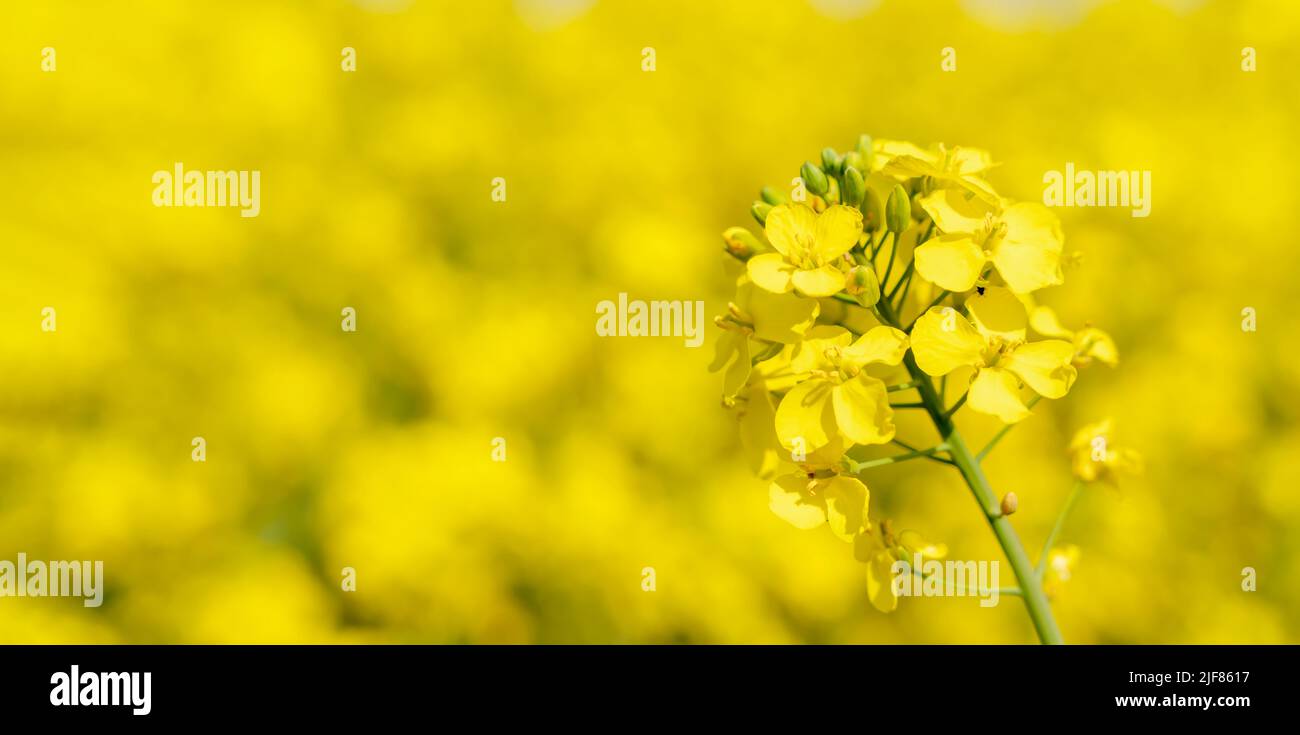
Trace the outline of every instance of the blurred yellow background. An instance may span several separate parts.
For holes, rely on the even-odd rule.
[[[699,350],[674,339],[599,339],[592,326],[601,299],[704,299],[710,318],[732,297],[719,232],[743,224],[760,185],[784,186],[825,145],[848,149],[860,134],[988,148],[1002,164],[989,178],[1003,195],[1038,201],[1047,169],[1151,169],[1152,216],[1136,220],[1124,209],[1059,209],[1069,249],[1086,259],[1043,297],[1073,326],[1089,320],[1116,336],[1121,365],[1087,370],[1067,399],[1043,403],[986,463],[995,490],[1018,492],[1017,529],[1036,554],[1071,484],[1065,446],[1078,426],[1112,415],[1118,442],[1146,456],[1146,475],[1116,491],[1090,490],[1061,536],[1083,550],[1075,575],[1054,607],[1067,642],[1299,642],[1300,329],[1293,283],[1300,266],[1293,173],[1300,164],[1300,8],[1289,2],[924,2],[841,0],[750,2],[249,2],[17,3],[5,5],[0,41],[0,558],[103,559],[106,602],[96,610],[69,599],[0,599],[0,642],[1032,642],[1033,632],[1018,599],[983,609],[973,598],[906,600],[888,617],[869,607],[863,569],[829,533],[799,532],[768,511],[766,483],[749,476],[710,361],[715,327]],[[947,543],[956,558],[1000,559],[998,548],[956,472],[915,461],[868,474],[873,512]],[[194,169],[260,169],[261,216],[244,220],[232,209],[153,208],[150,175],[179,161]],[[961,426],[977,447],[998,428],[995,420],[963,414]],[[191,437],[207,438],[207,462],[191,462]],[[1258,310],[1258,332],[1242,333],[1242,308]],[[491,462],[491,438],[507,439],[507,462]],[[1244,46],[1257,48],[1258,72],[1240,70]],[[342,307],[357,309],[357,332],[340,330]],[[357,72],[340,70],[342,47],[356,48]],[[57,333],[39,329],[45,306],[57,309]],[[41,48],[57,50],[57,72],[41,71]],[[341,568],[356,568],[357,591],[340,590]],[[1258,570],[1258,592],[1241,591],[1245,566]],[[507,179],[507,202],[491,201],[492,178]],[[956,49],[957,71],[940,71],[942,48]],[[655,567],[657,591],[642,591],[642,568]],[[642,48],[655,48],[657,70],[642,72]],[[922,424],[900,414],[900,436]]]

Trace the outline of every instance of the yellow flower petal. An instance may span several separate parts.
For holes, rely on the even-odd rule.
[[[856,245],[862,232],[863,218],[861,212],[856,208],[840,205],[833,205],[818,216],[815,231],[815,253],[821,257],[825,263],[844,255]]]
[[[737,331],[725,330],[719,337],[715,345],[715,354],[714,358],[708,367],[708,372],[716,372],[729,363],[741,348],[740,342],[747,338]]]
[[[1084,358],[1095,359],[1113,368],[1118,362],[1118,350],[1112,338],[1105,332],[1099,329],[1090,327],[1080,330],[1074,337],[1075,350]]]
[[[767,390],[760,385],[752,385],[744,393],[745,401],[741,410],[740,425],[740,439],[750,470],[761,479],[770,478],[775,473],[780,456],[781,450],[774,428],[775,412],[771,397]]]
[[[817,325],[808,330],[803,340],[795,347],[790,363],[790,370],[796,373],[805,373],[812,370],[821,369],[831,370],[834,366],[827,357],[828,350],[846,350],[853,341],[853,335],[844,327],[833,325]]]
[[[1035,203],[1019,203],[1008,208],[1001,217],[1007,228],[1006,234],[994,245],[991,257],[999,272],[1013,292],[1024,293],[1064,282],[1059,260],[1064,242],[1058,220],[1046,207]]]
[[[969,321],[950,307],[933,307],[918,319],[910,335],[911,347],[918,366],[926,373],[933,376],[946,375],[959,367],[979,365],[982,361],[982,353],[986,346],[986,341]]]
[[[905,155],[916,160],[908,165],[913,167],[905,170],[910,171],[914,170],[920,172],[933,169],[939,161],[938,156],[933,152],[909,142],[884,139],[874,139],[873,144],[874,161],[873,170],[879,170],[895,159]]]
[[[919,204],[933,220],[940,232],[949,234],[953,233],[966,234],[973,233],[983,227],[989,215],[997,214],[994,208],[967,190],[956,188],[946,188],[937,190],[919,200]]]
[[[967,147],[957,147],[951,151],[948,161],[948,168],[955,173],[965,175],[978,174],[992,167],[993,161],[990,153],[982,149]]]
[[[811,297],[828,297],[843,290],[846,281],[845,273],[833,265],[828,264],[815,269],[794,271],[791,278],[794,287],[800,294]]]
[[[832,403],[835,421],[839,432],[856,444],[882,444],[891,441],[894,436],[893,412],[889,405],[887,387],[880,380],[862,373],[855,378],[832,388]]]
[[[805,530],[816,528],[827,521],[825,502],[820,496],[815,496],[808,492],[807,487],[809,482],[806,476],[799,474],[792,474],[779,477],[769,485],[769,508],[779,517],[798,528]]]
[[[724,375],[723,398],[733,398],[746,384],[751,372],[751,363],[748,336],[738,334],[738,346],[734,360],[728,368]]]
[[[858,562],[869,563],[876,554],[885,550],[885,548],[871,525],[867,524],[854,538],[854,557]]]
[[[798,254],[809,250],[813,242],[816,226],[816,214],[808,207],[802,204],[782,204],[776,206],[769,212],[765,222],[765,235],[774,248],[782,255]]]
[[[885,613],[893,612],[897,606],[897,598],[894,588],[894,577],[892,572],[893,556],[883,551],[874,555],[867,565],[867,586],[870,603],[878,610]]]
[[[928,240],[914,251],[915,270],[927,280],[947,290],[958,293],[964,292],[973,288],[986,261],[984,252],[973,240],[963,235],[944,235]]]
[[[788,293],[792,288],[791,277],[795,271],[794,267],[785,260],[784,256],[777,253],[766,253],[750,258],[747,262],[747,272],[752,282],[763,289],[773,293],[781,294]]]
[[[967,405],[978,412],[996,416],[1006,423],[1015,423],[1031,415],[1019,397],[1019,383],[1015,375],[1008,371],[998,368],[983,368],[978,371],[969,388]]]
[[[881,363],[889,365],[898,365],[902,360],[908,348],[908,336],[899,329],[881,325],[871,329],[842,351],[844,360],[851,366],[858,368],[871,363]]]
[[[1033,308],[1029,315],[1029,323],[1032,329],[1038,334],[1049,337],[1056,337],[1072,339],[1074,335],[1072,331],[1064,327],[1060,322],[1055,312],[1049,307],[1040,305]]]
[[[1025,338],[1027,319],[1025,308],[1021,301],[1007,289],[998,287],[986,287],[983,294],[976,294],[967,299],[966,306],[976,327],[985,337],[998,336],[1011,341],[1021,341]]]
[[[823,447],[807,452],[801,465],[815,469],[831,469],[840,466],[846,450],[850,445],[844,437],[840,436],[834,438]]]
[[[1001,198],[987,181],[975,175],[963,175],[956,178],[955,183],[971,192],[982,199],[991,206],[998,206]]]
[[[817,484],[814,489],[822,496],[826,505],[826,516],[832,531],[836,536],[846,541],[852,541],[862,526],[865,516],[869,493],[867,487],[860,481],[854,478],[838,475],[828,480]]]
[[[1000,365],[1018,376],[1033,390],[1047,398],[1060,398],[1067,393],[1077,376],[1077,370],[1071,364],[1074,353],[1074,344],[1061,340],[1046,340],[1039,342],[1023,344],[1013,350]]]
[[[913,146],[914,150],[902,152],[906,149],[899,149],[900,153],[889,158],[881,169],[882,173],[902,179],[913,178],[938,173],[937,165],[937,158],[931,154]]]
[[[838,435],[831,401],[832,387],[829,381],[822,379],[809,379],[791,388],[782,399],[776,411],[776,431],[782,446],[787,449],[798,448],[801,442],[805,451],[811,452],[824,446]]]
[[[792,294],[777,294],[745,283],[740,292],[745,311],[753,320],[755,338],[786,344],[797,343],[814,323],[821,307],[816,300],[800,298]]]
[[[1063,247],[1064,238],[1058,217],[1048,208],[1042,204],[1031,202],[1021,202],[1008,207],[1001,213],[1000,220],[1007,225],[1006,237],[1011,240],[1040,242],[1059,253]]]

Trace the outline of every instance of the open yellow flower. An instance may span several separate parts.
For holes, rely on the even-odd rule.
[[[814,323],[821,307],[816,300],[801,299],[791,294],[775,294],[756,287],[742,276],[738,284],[736,302],[729,305],[728,314],[714,321],[723,331],[715,346],[715,358],[708,368],[713,373],[725,367],[723,395],[725,401],[734,398],[749,381],[751,369],[751,340],[780,344],[796,344]],[[759,345],[760,350],[769,345]]]
[[[921,199],[920,204],[931,217],[941,234],[918,247],[914,253],[916,271],[928,280],[947,290],[957,293],[966,292],[975,286],[988,263],[992,263],[1007,286],[1016,293],[1026,293],[1048,286],[1062,283],[1061,256],[1064,240],[1057,218],[1044,205],[1033,203],[1016,203],[1004,208],[959,189],[940,189]]]
[[[840,291],[845,287],[845,272],[840,266],[843,256],[857,244],[862,231],[862,213],[855,208],[835,204],[819,214],[804,204],[780,204],[768,212],[764,233],[777,252],[758,255],[747,260],[747,269],[750,279],[760,287],[774,293],[786,293],[792,290],[809,297],[828,297]]]
[[[1085,482],[1101,482],[1117,488],[1119,476],[1140,474],[1143,467],[1142,458],[1135,450],[1111,446],[1112,421],[1108,418],[1083,427],[1075,434],[1068,448],[1075,476]]]
[[[889,405],[887,385],[863,369],[870,364],[898,365],[907,351],[907,335],[895,328],[883,326],[874,327],[855,341],[851,333],[839,326],[817,326],[810,330],[792,356],[790,368],[794,373],[808,376],[786,392],[776,411],[776,430],[783,447],[813,451],[841,439],[846,445],[887,443],[894,437],[893,411]]]
[[[1074,365],[1081,368],[1091,364],[1095,360],[1112,367],[1118,364],[1118,350],[1113,340],[1108,333],[1095,327],[1087,326],[1077,331],[1068,329],[1061,324],[1054,311],[1049,307],[1041,305],[1034,305],[1032,298],[1028,298],[1025,305],[1029,312],[1029,324],[1033,331],[1044,336],[1068,339],[1075,345]]]
[[[1043,572],[1043,588],[1048,597],[1057,597],[1071,578],[1080,556],[1080,549],[1073,544],[1055,548],[1049,552]]]
[[[828,523],[832,533],[842,540],[851,542],[862,527],[866,514],[869,492],[865,484],[853,477],[821,472],[797,472],[778,477],[769,487],[769,507],[778,516],[800,529],[812,529]]]
[[[897,592],[893,567],[895,561],[905,561],[910,565],[918,553],[923,560],[940,559],[947,555],[946,545],[927,542],[915,531],[906,530],[895,534],[889,521],[883,521],[874,526],[868,523],[854,539],[854,553],[857,560],[867,564],[867,579],[868,595],[872,605],[882,612],[892,612],[897,606]]]
[[[882,140],[874,142],[875,159],[881,173],[901,179],[927,177],[932,185],[942,188],[954,188],[973,195],[990,204],[997,204],[999,197],[984,178],[984,173],[993,166],[992,157],[987,151],[974,148],[937,146],[931,150],[923,149],[910,143],[899,141]]]
[[[996,416],[1008,423],[1018,422],[1030,414],[1020,397],[1022,383],[1044,397],[1058,399],[1067,393],[1078,374],[1073,364],[1074,346],[1065,340],[1025,341],[1024,312],[1012,298],[1007,309],[1009,295],[1002,289],[988,289],[985,295],[968,299],[968,308],[978,321],[978,326],[950,307],[934,307],[918,318],[910,336],[911,347],[919,368],[931,376],[942,376],[968,365],[976,370],[968,390],[967,405],[976,411]]]

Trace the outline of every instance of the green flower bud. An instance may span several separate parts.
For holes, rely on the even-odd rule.
[[[866,191],[865,180],[858,169],[846,164],[843,175],[844,185],[841,190],[843,203],[849,206],[856,207],[863,202]]]
[[[847,289],[850,295],[854,296],[862,306],[870,308],[879,301],[881,294],[878,277],[873,267],[869,265],[858,265],[852,269]]]
[[[751,208],[751,213],[756,220],[761,225],[765,225],[768,214],[772,210],[772,205],[762,201],[755,201]]]
[[[807,191],[818,196],[824,195],[829,189],[829,185],[827,177],[823,171],[811,162],[805,162],[801,168],[800,174],[804,182]]]
[[[788,201],[785,195],[780,191],[770,186],[764,186],[760,192],[760,196],[763,201],[773,206],[786,203]]]
[[[885,204],[874,189],[867,187],[861,208],[864,216],[864,232],[874,233],[883,225],[885,213]]]
[[[872,168],[874,148],[872,139],[869,135],[863,134],[859,136],[856,151],[861,158],[861,163],[860,167],[862,171],[870,172]]]
[[[824,198],[828,204],[835,204],[840,203],[840,196],[841,196],[839,183],[836,178],[828,178],[828,190],[824,197]]]
[[[825,173],[833,176],[839,174],[841,170],[842,158],[838,152],[831,147],[827,147],[822,150],[822,167]]]
[[[754,256],[768,250],[767,246],[748,230],[742,227],[731,227],[724,231],[723,236],[726,252],[740,260],[745,261]]]
[[[900,185],[895,185],[886,204],[885,221],[887,229],[897,235],[907,229],[911,221],[911,201],[905,189]]]
[[[860,170],[862,170],[862,156],[856,151],[851,151],[844,154],[843,161],[842,172],[847,170],[851,166]]]

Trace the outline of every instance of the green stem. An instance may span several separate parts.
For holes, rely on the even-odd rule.
[[[858,474],[866,469],[929,456],[940,452],[947,451],[948,447],[944,442],[933,447],[923,450],[918,450],[888,457],[860,462],[844,457],[852,474]]]
[[[906,282],[903,286],[901,294],[895,303],[894,309],[899,314],[901,314],[905,306],[908,293],[914,279],[915,271],[915,257],[909,262],[906,274]],[[925,232],[916,244],[918,247],[929,239],[934,230],[935,224],[933,220],[931,220]],[[893,293],[889,296],[893,301]],[[899,289],[895,287],[895,293]]]
[[[1041,583],[1008,517],[1001,514],[997,498],[977,462],[957,431],[950,426],[945,437],[950,447],[950,454],[970,487],[1011,565],[1022,592],[1027,611],[1041,642],[1047,644],[1061,644],[1063,641]]]
[[[909,451],[914,452],[919,452],[922,451],[913,446],[896,438],[892,440],[892,442]],[[954,464],[949,460],[944,458],[931,455],[924,455],[924,458],[936,462],[950,465]]]
[[[945,412],[944,417],[950,420],[955,413],[964,405],[969,395],[969,391],[962,394],[958,401]]]
[[[905,281],[909,279],[914,269],[914,261],[909,261],[903,272],[893,288],[886,297],[893,304],[895,296],[902,290]],[[900,305],[895,303],[894,306],[895,310],[900,309]]]
[[[982,461],[997,444],[1016,424],[1006,424],[1003,428],[999,430],[983,449],[975,456],[978,461]],[[1035,404],[1041,399],[1041,395],[1036,395],[1026,403],[1026,408],[1032,409]]]
[[[1063,640],[1055,621],[1041,581],[1009,519],[1001,513],[999,501],[983,472],[980,464],[948,416],[928,376],[918,367],[912,354],[908,353],[903,360],[914,382],[918,383],[918,392],[954,463],[962,475],[1012,567],[1028,613],[1040,641],[1045,644],[1062,644]],[[880,304],[883,314],[891,324],[896,324],[887,304]]]
[[[1035,572],[1041,581],[1050,552],[1067,518],[1081,493],[1083,486],[1083,481],[1076,481],[1067,497],[1065,504],[1059,514],[1055,524],[1047,539],[1037,565]]]
[[[898,233],[890,233],[892,236],[892,243],[890,255],[884,275],[880,280],[880,286],[883,292],[886,287],[891,275],[897,253],[899,242],[899,237]],[[884,242],[882,238],[882,247]]]

